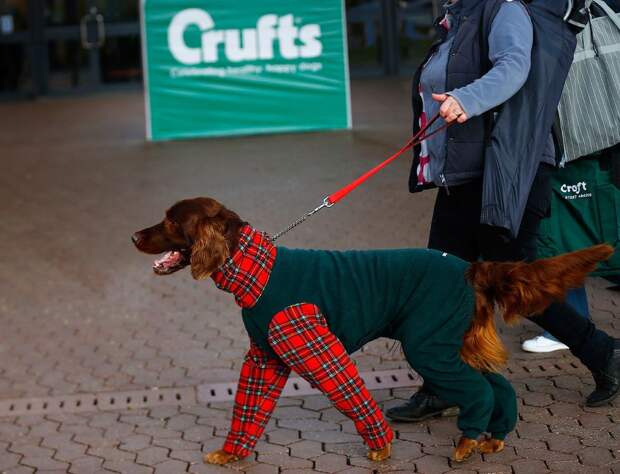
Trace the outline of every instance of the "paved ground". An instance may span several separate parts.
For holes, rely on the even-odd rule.
[[[231,298],[204,282],[194,282],[187,273],[157,279],[150,270],[150,259],[133,250],[129,234],[160,219],[165,208],[179,198],[200,195],[215,196],[260,228],[273,233],[405,141],[409,127],[407,81],[367,80],[353,83],[355,131],[147,144],[143,141],[143,114],[140,94],[128,93],[0,105],[0,203],[3,240],[0,253],[0,404],[27,407],[34,403],[67,401],[50,413],[0,417],[0,473],[52,472],[193,473],[242,471],[247,473],[356,472],[388,471],[438,473],[620,472],[620,403],[597,409],[584,409],[580,403],[593,386],[587,372],[568,354],[533,356],[519,352],[519,341],[534,334],[533,325],[501,330],[514,355],[507,372],[519,393],[520,422],[503,453],[454,466],[448,459],[457,434],[453,418],[412,425],[394,424],[398,438],[391,461],[371,465],[364,457],[364,448],[349,423],[321,395],[284,397],[254,457],[221,469],[200,464],[201,453],[219,447],[226,432],[231,402],[199,403],[191,395],[202,384],[234,382],[248,341]],[[339,205],[288,235],[281,243],[290,246],[346,248],[424,246],[434,197],[432,192],[412,196],[405,191],[408,161],[402,159]],[[588,287],[595,320],[614,335],[620,335],[620,298],[601,280],[590,280]],[[386,341],[376,341],[354,358],[362,371],[406,368],[399,351]],[[173,387],[190,395],[189,399],[141,408],[119,409],[108,401],[124,392],[146,390],[155,395]],[[412,389],[399,388],[374,392],[384,408],[408,397]],[[77,407],[75,400],[108,395],[106,406]]]

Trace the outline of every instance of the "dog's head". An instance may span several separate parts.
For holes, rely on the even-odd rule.
[[[165,254],[155,261],[152,268],[157,275],[169,275],[191,264],[191,275],[196,279],[205,279],[215,271],[238,246],[239,230],[244,223],[237,214],[227,209],[217,201],[210,198],[201,197],[179,201],[167,210],[163,221],[133,234],[132,241],[140,251],[150,254]]]

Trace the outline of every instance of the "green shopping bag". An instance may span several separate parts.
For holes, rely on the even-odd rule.
[[[620,275],[620,211],[620,190],[612,183],[612,171],[608,165],[611,159],[608,154],[570,162],[556,172],[552,179],[551,215],[542,220],[539,233],[538,248],[539,257],[549,257],[606,242],[616,247],[616,252],[610,260],[601,264],[595,274],[601,276]]]

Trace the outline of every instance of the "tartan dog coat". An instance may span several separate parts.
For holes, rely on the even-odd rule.
[[[454,256],[428,249],[352,251],[299,250],[273,246],[267,236],[246,225],[242,228],[238,250],[211,276],[220,289],[233,293],[242,310],[243,321],[251,340],[251,346],[244,363],[236,397],[231,429],[224,446],[224,451],[241,456],[249,455],[261,435],[292,369],[328,396],[338,409],[353,420],[359,433],[371,449],[382,449],[392,440],[393,435],[382,414],[367,390],[348,355],[379,336],[400,340],[407,360],[438,396],[460,406],[458,425],[465,437],[474,438],[487,431],[501,440],[516,424],[516,397],[510,384],[499,374],[482,374],[464,363],[459,354],[465,331],[469,328],[474,310],[474,292],[464,278],[468,263]]]

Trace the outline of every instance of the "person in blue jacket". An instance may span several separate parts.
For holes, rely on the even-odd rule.
[[[438,186],[428,246],[473,261],[480,259],[502,261],[533,260],[536,255],[536,244],[539,222],[548,212],[551,192],[550,177],[555,165],[552,126],[564,82],[572,61],[576,40],[570,25],[563,20],[567,7],[567,1],[532,0],[526,4],[515,0],[453,0],[446,3],[446,15],[437,21],[438,39],[414,76],[412,92],[415,132],[438,112],[452,126],[416,147],[409,183],[411,193]],[[597,328],[591,320],[582,317],[567,303],[554,303],[543,313],[530,319],[567,346],[592,373],[597,386],[587,399],[587,406],[598,406],[614,399],[620,391],[620,342]],[[406,404],[387,410],[388,417],[401,421],[416,421],[445,413],[453,406],[441,400],[426,384]]]
[[[542,332],[544,333],[522,342],[522,349],[529,352],[551,352],[559,350],[565,350],[569,347],[559,341],[547,331]],[[588,299],[585,287],[570,290],[565,300],[583,317],[590,318]],[[569,16],[567,19],[570,23],[581,29],[586,24],[589,19],[589,14],[584,10],[580,10],[585,2],[569,1],[572,10],[574,10],[574,14]],[[620,12],[620,4],[615,0],[603,0],[616,12]],[[593,18],[599,14],[598,8],[593,8],[590,12]]]

